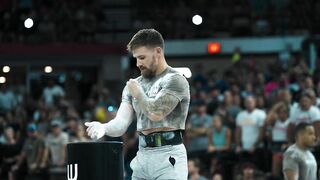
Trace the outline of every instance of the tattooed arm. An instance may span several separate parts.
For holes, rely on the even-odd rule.
[[[159,93],[157,97],[154,99],[149,98],[142,92],[141,91],[141,95],[137,97],[138,102],[139,106],[142,110],[148,117],[151,121],[159,121],[161,120],[174,110],[174,108],[178,105],[179,101],[179,99],[175,96],[168,93]]]
[[[160,121],[174,110],[177,105],[185,98],[190,98],[189,91],[189,84],[183,76],[178,75],[174,75],[166,79],[165,83],[160,91],[155,98],[149,98],[144,92],[137,81],[132,79],[127,82],[127,86],[129,91],[133,98],[135,98],[138,102],[138,104],[143,113],[148,116],[151,121]]]

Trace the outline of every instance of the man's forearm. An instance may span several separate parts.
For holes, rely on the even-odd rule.
[[[119,137],[123,135],[126,131],[131,122],[129,123],[125,120],[117,118],[114,119],[105,124],[105,134],[112,137]]]
[[[179,101],[179,99],[173,95],[169,94],[164,94],[159,96],[154,99],[147,97],[142,91],[140,95],[138,98],[137,98],[139,106],[142,110],[147,116],[151,121],[157,121],[161,120],[166,116],[178,105]]]
[[[133,118],[133,112],[131,104],[125,103],[121,103],[121,104],[117,113],[116,117],[112,120],[105,124],[104,123],[105,129],[105,134],[109,136],[116,137],[122,136],[124,134],[131,123]]]

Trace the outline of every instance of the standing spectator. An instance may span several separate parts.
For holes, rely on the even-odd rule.
[[[255,98],[251,96],[248,96],[245,101],[246,110],[239,113],[236,119],[236,126],[237,124],[236,133],[236,153],[241,153],[239,157],[240,157],[240,161],[253,161],[260,167],[265,167],[264,160],[261,160],[261,154],[257,155],[259,153],[258,148],[262,148],[260,147],[263,137],[263,127],[266,116],[266,113],[262,110],[256,108]]]
[[[312,97],[306,92],[304,92],[300,98],[299,105],[296,107],[291,108],[290,117],[289,119],[290,123],[288,129],[288,137],[289,143],[293,143],[294,139],[293,132],[294,127],[300,123],[303,122],[307,123],[311,123],[313,124],[315,128],[317,141],[319,141],[320,137],[320,111],[316,106],[312,105]]]
[[[37,130],[37,126],[33,123],[32,123],[28,125],[27,129],[28,137],[24,143],[22,150],[22,151],[18,157],[17,160],[16,164],[12,167],[11,178],[16,179],[21,179],[18,177],[22,177],[26,174],[25,173],[29,176],[36,177],[40,177],[45,178],[42,176],[46,175],[40,170],[45,166],[42,164],[43,154],[44,156],[45,145],[44,141],[38,134]],[[22,169],[24,168],[23,164],[26,159],[27,165],[27,169]]]
[[[206,180],[208,179],[204,177],[199,174],[200,170],[200,163],[199,159],[192,159],[188,160],[188,180]]]
[[[301,123],[297,125],[295,129],[295,133],[296,143],[290,146],[286,151],[284,155],[283,166],[283,172],[286,180],[297,180],[295,179],[304,180],[317,180],[317,163],[314,157],[310,151],[310,149],[314,147],[316,142],[315,129],[313,125],[305,122],[301,122]]]
[[[227,164],[231,158],[229,151],[231,150],[231,133],[230,129],[222,124],[222,120],[220,116],[215,116],[212,121],[213,125],[213,127],[209,130],[208,137],[209,140],[208,151],[211,155],[212,156],[211,161],[210,173],[211,175],[215,173],[219,170],[223,173],[221,174],[227,175],[225,170],[229,170]]]
[[[190,139],[189,145],[188,148],[189,152],[196,154],[200,153],[201,154],[207,151],[208,143],[207,133],[209,128],[211,125],[212,117],[206,113],[207,109],[205,102],[201,101],[197,103],[196,112],[196,113],[191,115],[190,120],[187,124],[187,131],[186,135],[188,135]]]
[[[208,135],[209,143],[208,148],[208,152],[212,153],[214,152],[218,152],[229,151],[231,147],[231,133],[230,129],[222,124],[222,120],[219,116],[215,116],[212,121],[213,125],[213,126],[209,131]]]
[[[66,145],[68,142],[68,134],[62,131],[62,123],[58,120],[53,120],[51,123],[51,128],[52,132],[47,135],[46,140],[46,149],[45,153],[44,162],[45,162],[50,159],[49,164],[49,168],[66,168],[64,167],[66,160]]]
[[[270,111],[267,116],[267,118],[265,124],[265,128],[267,129],[271,128],[271,139],[272,161],[272,176],[276,178],[280,178],[281,176],[281,167],[282,165],[283,153],[288,144],[287,133],[287,128],[289,124],[289,109],[288,105],[284,102],[278,102],[280,103],[275,104]]]
[[[236,132],[236,142],[237,146],[236,151],[238,152],[245,151],[254,152],[254,151],[258,146],[261,142],[262,138],[262,127],[263,127],[266,116],[265,112],[261,110],[256,108],[255,102],[255,98],[252,96],[248,96],[245,101],[246,110],[243,111],[239,113],[236,119],[236,123],[237,127]]]
[[[56,84],[55,83],[53,79],[49,79],[48,81],[48,85],[43,89],[43,97],[46,105],[49,106],[55,105],[54,104],[57,99],[57,98],[64,97],[65,95],[65,93],[62,87]]]

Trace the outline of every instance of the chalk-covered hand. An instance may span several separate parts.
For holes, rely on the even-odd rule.
[[[89,137],[96,140],[99,139],[105,135],[106,131],[106,124],[103,124],[99,122],[95,121],[93,122],[87,122],[86,121],[85,126],[87,126],[87,130],[86,130],[88,134]]]
[[[139,84],[136,80],[132,79],[131,78],[128,82],[127,80],[127,85],[129,92],[131,95],[133,97],[137,99],[142,95],[142,90]]]

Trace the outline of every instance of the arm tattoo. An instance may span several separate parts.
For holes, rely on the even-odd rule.
[[[154,99],[149,98],[144,94],[138,99],[139,105],[143,112],[147,115],[150,120],[154,121],[158,121],[162,119],[175,109],[174,108],[178,105],[179,101],[179,99],[175,96],[171,94],[168,93],[162,94]]]

